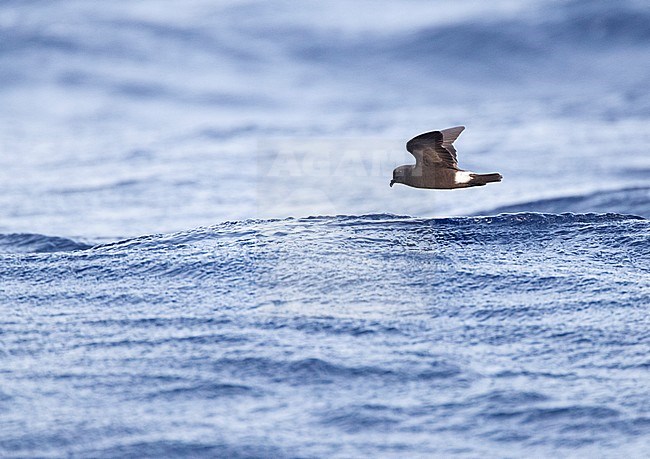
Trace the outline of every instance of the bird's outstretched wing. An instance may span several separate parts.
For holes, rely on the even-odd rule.
[[[458,126],[439,131],[443,134],[443,145],[451,154],[456,162],[457,164],[457,157],[456,150],[452,144],[458,137],[462,133],[465,128],[464,126]]]
[[[464,129],[464,127],[460,126],[439,131],[433,131],[421,134],[408,141],[406,146],[408,151],[411,152],[416,159],[418,165],[422,164],[426,167],[435,167],[435,166],[453,169],[458,169],[456,151],[452,144]]]

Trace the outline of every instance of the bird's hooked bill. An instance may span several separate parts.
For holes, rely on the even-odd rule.
[[[389,185],[391,188],[394,184],[395,182],[396,184],[395,180],[391,180]]]

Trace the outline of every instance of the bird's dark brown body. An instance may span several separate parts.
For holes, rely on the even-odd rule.
[[[438,169],[428,170],[424,173],[416,167],[408,179],[408,185],[416,188],[435,189],[452,189],[458,187],[455,182],[456,171],[449,169]]]

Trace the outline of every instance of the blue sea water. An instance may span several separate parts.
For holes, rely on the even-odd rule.
[[[650,222],[650,73],[650,8],[644,1],[452,1],[361,2],[63,1],[0,2],[0,457],[648,457],[650,453]],[[456,143],[462,168],[503,174],[504,182],[466,190],[434,191],[387,186],[394,166],[411,162],[404,141],[421,132],[461,124],[468,126]]]

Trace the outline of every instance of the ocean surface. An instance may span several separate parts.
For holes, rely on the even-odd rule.
[[[311,1],[6,1],[0,8],[0,457],[221,457],[225,458],[650,457],[650,6],[644,1]],[[503,182],[465,190],[437,191],[388,186],[393,168],[413,161],[404,143],[422,131],[467,125],[456,144],[461,168],[503,174]]]

